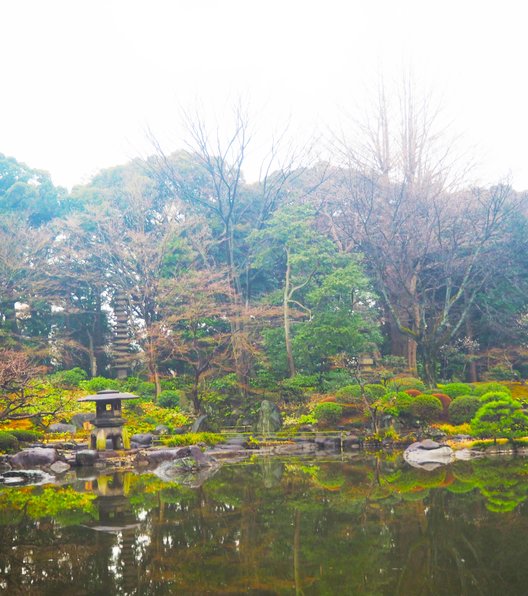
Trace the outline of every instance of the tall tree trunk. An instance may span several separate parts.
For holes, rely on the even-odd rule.
[[[437,359],[433,349],[430,347],[422,345],[420,350],[421,358],[423,366],[423,375],[425,383],[429,387],[434,387],[436,384],[436,367]]]
[[[97,376],[97,361],[95,352],[94,347],[94,341],[92,333],[87,329],[88,341],[88,353],[90,369],[90,375],[92,378]]]
[[[201,402],[199,398],[199,389],[200,373],[196,370],[194,377],[194,381],[192,391],[192,400],[194,412],[196,415],[200,415],[202,412],[202,406]]]
[[[157,399],[161,392],[161,385],[158,366],[157,363],[157,354],[155,346],[154,340],[149,333],[148,342],[148,366],[151,382],[154,382],[155,386],[155,398]]]
[[[287,262],[283,300],[284,331],[286,352],[288,368],[290,377],[294,376],[296,372],[291,341],[291,322],[289,312],[290,289],[291,283],[291,270],[290,255],[288,250],[286,250]]]
[[[478,381],[477,364],[476,365],[475,351],[473,345],[473,330],[470,317],[468,316],[465,322],[467,339],[468,337],[469,341],[469,368],[468,372],[469,382],[473,383]]]

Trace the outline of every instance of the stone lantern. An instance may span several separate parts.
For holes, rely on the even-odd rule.
[[[96,403],[96,418],[90,422],[96,427],[92,431],[90,437],[90,448],[100,451],[106,450],[107,439],[111,439],[113,449],[130,449],[130,442],[127,431],[123,426],[125,421],[122,417],[121,401],[129,399],[138,399],[138,396],[128,393],[122,393],[118,391],[109,389],[97,392],[97,394],[88,396],[78,399],[79,402],[87,402],[92,401]]]

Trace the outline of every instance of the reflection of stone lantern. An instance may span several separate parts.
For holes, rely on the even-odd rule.
[[[136,399],[139,397],[129,393],[121,393],[115,390],[101,390],[97,394],[87,396],[79,399],[78,402],[86,402],[91,401],[96,402],[96,418],[90,422],[96,427],[92,430],[90,438],[90,449],[105,450],[107,439],[111,439],[113,449],[130,449],[130,442],[127,431],[123,426],[125,421],[122,417],[121,401],[127,399]]]

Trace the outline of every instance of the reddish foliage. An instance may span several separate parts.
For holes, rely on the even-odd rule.
[[[413,397],[415,397],[422,394],[423,393],[419,390],[415,389],[408,389],[404,391],[404,392]]]
[[[326,397],[325,397],[322,399],[318,400],[318,403],[337,403],[335,397],[331,395]]]
[[[438,398],[441,402],[443,407],[443,417],[447,419],[448,415],[448,411],[449,405],[450,404],[452,400],[451,399],[448,395],[441,393],[434,393],[433,395]]]

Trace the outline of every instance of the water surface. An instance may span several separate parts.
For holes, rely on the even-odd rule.
[[[364,455],[343,459],[258,459],[242,464],[226,465],[197,487],[194,478],[183,479],[186,484],[164,483],[153,475],[118,474],[96,478],[73,478],[68,485],[1,489],[0,493],[0,591],[7,594],[86,595],[121,594],[274,594],[463,595],[523,595],[528,593],[528,461],[523,459],[463,461],[428,473],[408,467],[399,457],[390,460]]]

